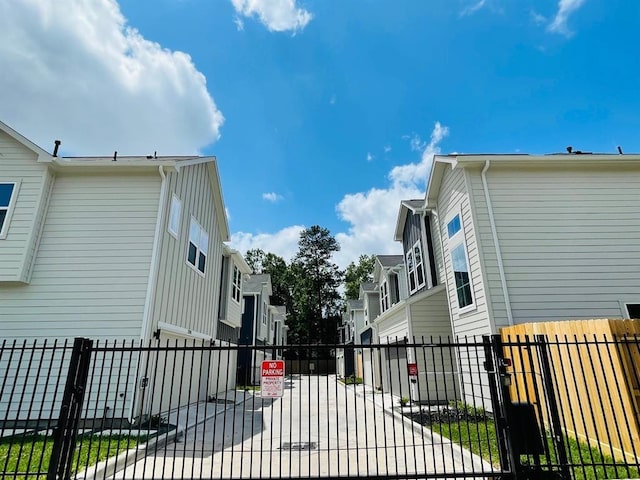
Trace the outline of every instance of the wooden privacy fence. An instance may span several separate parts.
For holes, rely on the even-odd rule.
[[[530,403],[534,405],[540,424],[547,424],[549,412],[545,399],[540,371],[539,346],[534,343],[535,335],[545,335],[560,418],[566,434],[599,450],[604,455],[622,460],[639,461],[640,452],[640,320],[602,320],[566,321],[522,324],[501,329],[501,334],[506,356],[512,360],[512,365],[506,369],[511,375],[510,395],[513,402]],[[515,344],[525,342],[525,347]]]

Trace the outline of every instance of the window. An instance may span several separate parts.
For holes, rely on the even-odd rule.
[[[458,214],[448,222],[447,229],[452,267],[454,274],[456,292],[459,308],[468,310],[474,305],[468,256],[460,214]]]
[[[380,300],[381,312],[384,312],[389,309],[389,293],[388,284],[386,280],[381,284],[380,289]]]
[[[263,302],[262,320],[262,324],[266,326],[267,324],[267,320],[268,310],[266,302]]]
[[[234,265],[233,274],[232,297],[236,302],[240,303],[241,291],[241,287],[242,277],[241,273],[238,268]]]
[[[627,314],[628,312],[628,318],[633,319],[640,319],[640,304],[626,304]]]
[[[181,202],[179,198],[174,194],[172,197],[169,219],[168,228],[169,233],[178,239],[180,227],[181,213]]]
[[[205,273],[206,259],[208,248],[208,242],[209,240],[207,232],[203,229],[195,219],[191,219],[189,234],[189,244],[188,249],[187,262],[203,274]]]
[[[424,268],[421,245],[420,241],[417,241],[412,248],[406,255],[407,273],[408,276],[410,293],[413,293],[425,285],[425,279]]]
[[[10,215],[14,204],[17,191],[17,183],[11,182],[0,183],[0,238],[4,238],[6,237],[10,220]]]

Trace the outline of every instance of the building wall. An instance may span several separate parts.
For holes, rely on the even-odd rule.
[[[2,338],[68,338],[84,336],[94,339],[140,339],[160,190],[160,176],[155,172],[151,174],[114,175],[105,173],[92,175],[58,174],[54,183],[30,284],[0,284],[0,330]]]
[[[160,256],[155,300],[152,306],[153,320],[151,331],[157,329],[158,322],[163,322],[215,338],[218,309],[219,289],[221,279],[220,272],[222,260],[222,239],[217,219],[209,169],[206,163],[182,168],[167,175],[168,187],[159,246]],[[192,215],[209,235],[208,250],[204,275],[187,263],[190,221]],[[182,201],[182,207],[178,239],[168,232],[169,213],[173,193]]]
[[[464,171],[460,169],[452,170],[449,166],[444,174],[438,198],[437,209],[438,230],[440,243],[438,250],[442,256],[439,265],[439,277],[445,281],[452,324],[452,331],[453,335],[460,337],[490,334],[491,330],[481,266],[481,257],[479,253],[471,206],[469,199],[468,186]],[[459,313],[455,282],[452,269],[451,257],[448,245],[447,223],[457,212],[461,213],[461,217],[469,262],[472,288],[475,307],[471,310],[464,313]]]
[[[0,130],[0,182],[18,182],[18,194],[10,223],[7,237],[0,240],[0,281],[26,281],[36,243],[43,212],[51,177],[47,172],[47,165],[37,162],[37,155]]]
[[[544,168],[518,165],[517,169],[507,166],[492,165],[487,174],[487,180],[505,272],[514,323],[570,319],[603,318],[623,318],[623,302],[640,303],[640,224],[638,215],[640,202],[640,166],[627,165],[587,166],[557,165],[546,164]],[[508,325],[507,316],[480,173],[478,169],[470,171],[469,177],[473,187],[478,236],[483,245],[487,283],[490,288],[496,327]]]

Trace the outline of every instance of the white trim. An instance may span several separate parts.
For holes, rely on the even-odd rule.
[[[490,160],[487,160],[483,169],[481,172],[481,178],[487,207],[490,226],[494,245],[500,279],[507,316],[510,326],[514,325],[511,305],[507,285],[506,278],[502,256],[498,238],[496,225],[487,181],[486,174],[490,166]]]
[[[412,245],[410,251],[404,253],[407,276],[409,295],[413,294],[428,284],[424,266],[424,259],[422,243],[422,238],[420,238]],[[410,269],[407,259],[410,253],[413,260],[413,269]],[[422,283],[420,283],[417,272],[418,268],[419,264],[422,271]],[[417,261],[415,252],[416,248],[416,244],[418,246],[420,255],[420,262]],[[413,272],[415,283],[415,287],[411,289],[411,276]]]
[[[155,301],[155,296],[157,285],[160,257],[160,238],[163,230],[162,226],[166,200],[168,189],[168,184],[163,167],[159,165],[158,170],[161,177],[161,182],[160,197],[158,207],[154,239],[152,249],[151,260],[143,313],[143,319],[141,335],[141,340],[146,341],[150,339],[150,334],[152,321],[152,317],[151,313],[153,304]]]
[[[9,184],[14,185],[12,190],[8,205],[6,208],[6,213],[4,221],[0,230],[0,239],[6,239],[7,237],[12,215],[16,205],[19,189],[20,191],[21,180],[17,180],[13,181],[0,181],[0,184],[8,185]],[[2,207],[3,209],[6,207]]]
[[[626,319],[631,319],[628,309],[628,305],[640,305],[640,298],[639,298],[634,301],[632,300],[626,301],[628,300],[620,300],[620,304],[623,318]]]
[[[163,322],[158,322],[158,329],[172,334],[181,336],[191,338],[206,340],[211,340],[214,338],[212,336],[174,325]]]
[[[179,238],[180,232],[180,228],[182,216],[182,202],[180,198],[173,192],[169,206],[169,212],[167,226],[167,230],[170,235],[177,239]],[[172,222],[174,214],[174,205],[178,205],[177,206],[178,211],[177,216],[177,223],[176,230],[172,230]]]
[[[463,314],[477,309],[475,294],[467,242],[462,213],[462,208],[460,207],[451,212],[446,218],[444,225],[445,234],[447,239],[447,247],[453,275],[452,282],[453,280],[454,297],[457,301],[458,315]],[[463,307],[459,306],[460,300],[458,296],[458,290],[455,278],[455,269],[453,263],[452,251],[461,245],[463,246],[469,279],[469,284],[472,300],[470,304]],[[449,224],[456,216],[459,218],[460,228],[453,236],[449,237]]]

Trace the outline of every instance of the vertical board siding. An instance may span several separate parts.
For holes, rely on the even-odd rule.
[[[222,239],[216,213],[210,173],[206,164],[201,164],[182,168],[177,172],[170,173],[167,177],[168,191],[160,241],[160,258],[157,288],[153,310],[153,330],[157,329],[157,322],[163,322],[215,338],[222,258]],[[187,264],[190,219],[192,215],[209,234],[209,243],[204,276]],[[182,207],[178,239],[168,234],[169,209],[173,192],[181,199]]]
[[[6,237],[0,240],[0,281],[23,281],[23,271],[29,266],[33,253],[36,225],[40,221],[41,213],[40,208],[47,182],[47,165],[37,163],[37,155],[1,131],[0,133],[0,182],[19,182],[19,189]]]
[[[0,330],[4,338],[67,338],[83,336],[95,339],[140,339],[141,328],[158,205],[160,178],[156,175],[59,175],[55,180],[30,283],[26,285],[0,286]]]
[[[444,249],[442,257],[445,275],[441,277],[446,281],[449,305],[452,320],[453,334],[460,337],[482,335],[491,333],[490,323],[485,296],[485,289],[481,270],[476,237],[469,197],[465,180],[465,174],[461,169],[453,170],[449,168],[445,172],[438,198],[438,228]],[[470,272],[475,306],[474,310],[460,314],[458,304],[449,248],[446,223],[455,212],[460,212],[462,220],[470,268]]]
[[[426,347],[415,349],[416,361],[419,367],[417,400],[428,403],[439,403],[439,399],[451,399],[458,398],[458,378],[454,360],[447,348]],[[452,332],[446,289],[436,286],[438,290],[409,305],[412,327],[413,340],[417,343],[446,342],[451,340]]]
[[[489,168],[487,178],[512,310],[514,323],[538,321],[594,318],[622,318],[621,301],[640,302],[640,284],[638,278],[640,260],[640,168],[636,166],[575,167],[564,165],[547,166],[543,169],[518,165],[518,169],[500,166]],[[476,220],[480,240],[484,246],[486,270],[497,326],[506,326],[507,322],[492,236],[480,176],[472,175],[476,205],[479,211]]]

